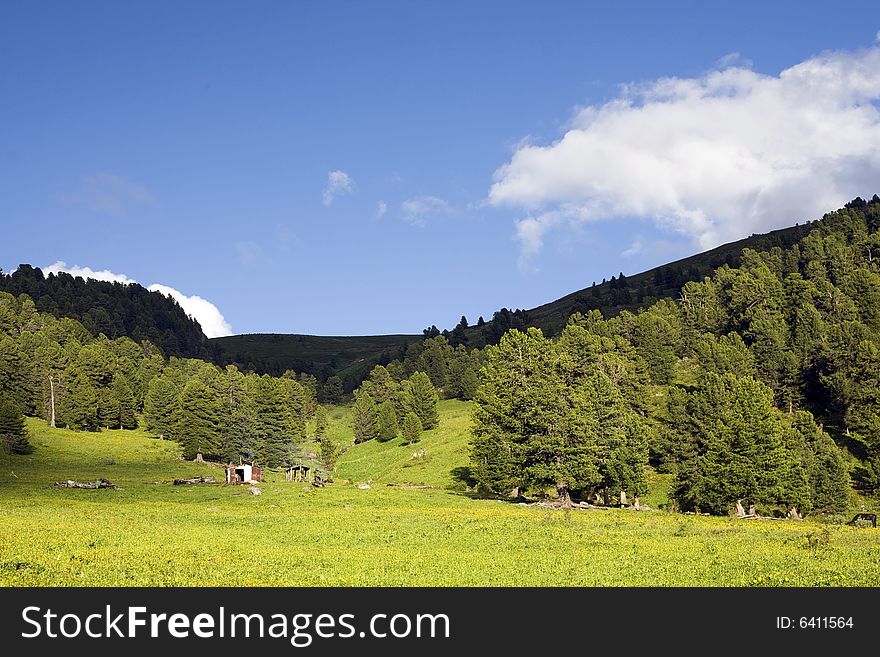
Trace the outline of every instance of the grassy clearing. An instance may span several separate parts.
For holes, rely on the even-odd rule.
[[[42,421],[29,421],[36,450],[30,456],[0,456],[0,584],[5,585],[484,585],[880,585],[880,535],[877,531],[812,523],[745,521],[620,510],[555,512],[497,501],[475,500],[443,488],[414,490],[386,487],[379,482],[409,481],[441,486],[452,481],[448,471],[463,463],[461,448],[467,439],[454,428],[469,422],[467,405],[446,402],[441,428],[425,434],[422,444],[435,460],[408,466],[414,448],[392,444],[360,445],[349,451],[339,469],[352,481],[374,480],[373,488],[361,491],[352,484],[337,484],[321,489],[286,482],[272,473],[258,497],[247,495],[244,488],[221,485],[173,486],[166,482],[172,478],[202,474],[222,475],[220,468],[178,461],[175,444],[152,439],[140,432],[115,431],[88,435],[49,429]],[[51,483],[63,479],[92,480],[104,476],[120,486],[119,490],[54,490]],[[344,410],[334,421],[342,439]]]
[[[454,400],[445,400],[440,403],[441,422],[439,426],[423,433],[420,442],[405,446],[401,438],[386,442],[371,441],[354,446],[339,459],[335,476],[352,481],[371,481],[383,483],[403,483],[428,485],[440,488],[462,488],[453,475],[453,471],[467,466],[468,460],[467,448],[472,424],[471,417],[472,405]],[[331,421],[329,428],[333,436],[344,435],[347,442],[351,443],[351,428],[344,433],[348,417],[340,417],[335,421]],[[421,449],[426,450],[423,457],[414,456]]]

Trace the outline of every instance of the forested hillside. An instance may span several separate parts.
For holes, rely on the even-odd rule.
[[[598,282],[551,302],[532,309],[500,309],[487,319],[481,317],[469,320],[464,316],[454,328],[441,331],[433,325],[419,335],[327,337],[298,335],[260,334],[223,337],[208,340],[218,363],[231,363],[263,373],[277,374],[289,369],[308,372],[323,380],[332,375],[339,375],[347,391],[356,388],[374,365],[402,357],[409,344],[442,334],[452,346],[463,345],[471,349],[497,343],[508,329],[541,328],[546,335],[559,335],[572,313],[600,309],[605,316],[612,316],[624,310],[635,311],[664,298],[677,298],[683,285],[688,282],[701,280],[722,265],[738,267],[744,249],[763,251],[778,247],[787,250],[807,235],[818,222],[807,222],[792,227],[755,235],[631,276],[613,272]]]
[[[725,514],[738,502],[802,511],[846,509],[850,478],[857,489],[874,494],[880,487],[880,258],[880,198],[868,202],[858,199],[812,225],[808,234],[790,249],[744,250],[738,267],[724,265],[702,281],[685,283],[676,301],[664,299],[636,313],[625,310],[610,318],[596,310],[573,314],[559,339],[549,339],[536,329],[506,332],[499,345],[487,348],[483,382],[475,395],[478,408],[472,459],[475,480],[486,489],[500,494],[555,488],[562,499],[642,495],[645,489],[644,465],[650,460],[656,468],[675,474],[673,495],[680,509]]]
[[[26,294],[33,300],[36,310],[60,318],[76,319],[93,335],[103,334],[113,339],[125,336],[137,342],[147,340],[160,348],[165,354],[183,357],[206,357],[206,339],[199,324],[185,313],[176,301],[158,292],[149,291],[138,284],[122,284],[75,277],[63,272],[46,276],[37,268],[23,264],[9,276],[0,272],[0,289],[15,296]]]
[[[645,465],[674,476],[672,495],[679,509],[723,514],[742,502],[792,513],[845,511],[852,488],[872,496],[880,486],[880,198],[857,200],[801,230],[802,237],[788,248],[743,249],[735,266],[724,264],[700,281],[688,281],[673,295],[636,310],[574,312],[559,335],[534,328],[506,330],[498,344],[477,348],[466,337],[466,322],[445,335],[433,330],[383,357],[379,366],[362,357],[363,381],[330,376],[323,382],[308,372],[284,371],[277,377],[166,355],[149,341],[91,333],[81,322],[39,311],[31,297],[0,292],[0,419],[10,451],[27,451],[16,413],[41,416],[54,425],[90,431],[106,428],[135,428],[141,416],[151,434],[178,441],[185,455],[225,460],[247,459],[272,468],[313,457],[331,472],[339,444],[323,437],[327,417],[319,403],[339,404],[354,386],[352,441],[418,441],[421,431],[435,427],[439,398],[476,401],[469,481],[484,493],[541,496],[554,489],[563,502],[576,498],[607,501],[619,495],[640,496],[646,489]],[[70,291],[96,288],[79,281]],[[21,276],[47,281],[34,270]],[[526,327],[527,313],[513,313]],[[117,295],[130,288],[111,286]]]

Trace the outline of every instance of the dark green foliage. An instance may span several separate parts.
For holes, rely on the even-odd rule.
[[[403,422],[402,431],[403,444],[411,444],[419,441],[423,430],[422,424],[417,414],[413,412],[408,412],[404,418]]]
[[[327,425],[328,421],[326,408],[323,406],[317,406],[315,413],[315,437],[322,438],[326,435]]]
[[[291,413],[289,397],[286,381],[264,375],[253,380],[250,391],[253,405],[253,429],[256,456],[254,462],[270,468],[290,464],[295,454],[298,427]]]
[[[169,436],[174,432],[175,414],[178,399],[184,386],[169,373],[152,379],[148,385],[144,405],[144,410],[147,429],[158,436]]]
[[[344,395],[344,391],[341,378],[335,375],[328,378],[321,388],[321,402],[328,404],[340,404]]]
[[[111,338],[127,336],[138,342],[146,339],[159,346],[165,354],[192,357],[206,356],[206,339],[198,323],[186,314],[174,300],[157,292],[151,292],[137,284],[123,284],[75,278],[67,273],[51,274],[46,278],[40,269],[24,264],[10,275],[0,275],[0,290],[16,295],[27,294],[34,302],[36,310],[59,317],[77,319],[93,335],[104,334]]]
[[[406,410],[415,413],[420,419],[423,429],[427,430],[436,426],[439,420],[438,408],[439,396],[431,381],[424,372],[416,372],[408,379],[407,394],[405,401]]]
[[[7,453],[12,454],[29,454],[34,450],[29,442],[21,408],[14,399],[7,395],[1,395],[0,400],[0,442]]]
[[[355,442],[358,443],[374,439],[379,437],[379,425],[378,410],[375,402],[369,394],[364,393],[356,394],[356,399],[353,409],[353,425]]]
[[[848,504],[849,478],[843,454],[830,437],[816,424],[812,415],[805,411],[797,411],[791,418],[792,430],[796,432],[804,450],[804,458],[809,479],[812,509],[819,512],[829,513],[846,511]]]
[[[681,510],[726,514],[738,499],[754,504],[798,506],[802,511],[810,508],[809,480],[799,442],[787,439],[792,435],[773,406],[772,390],[752,378],[710,373],[705,375],[697,389],[688,397],[684,425],[678,428],[677,471],[673,494]]]
[[[326,438],[322,438],[319,442],[319,458],[324,469],[328,472],[334,472],[337,461],[341,453],[340,448],[330,439]]]
[[[199,379],[192,379],[184,387],[179,399],[173,437],[182,447],[185,458],[191,459],[201,452],[207,459],[219,455],[221,444],[221,411],[219,401],[211,389]]]
[[[562,501],[568,501],[573,493],[583,497],[601,490],[606,496],[624,490],[635,496],[646,491],[644,468],[647,462],[647,434],[642,419],[633,411],[616,381],[595,368],[594,354],[581,352],[573,336],[583,329],[575,324],[571,338],[560,343],[549,342],[536,328],[524,333],[514,330],[504,336],[498,346],[489,349],[483,382],[476,394],[475,425],[471,459],[474,478],[486,490],[502,494],[529,489],[539,492],[552,487]]]
[[[95,431],[99,430],[99,394],[92,380],[85,374],[72,370],[59,408],[59,424],[75,430]]]
[[[381,441],[388,441],[396,438],[399,430],[396,410],[392,402],[388,400],[379,405],[378,410],[378,433],[377,438]]]

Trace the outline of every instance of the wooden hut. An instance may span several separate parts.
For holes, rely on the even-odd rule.
[[[241,464],[237,465],[229,465],[226,469],[226,484],[253,484],[262,482],[262,471],[260,467],[249,464]]]

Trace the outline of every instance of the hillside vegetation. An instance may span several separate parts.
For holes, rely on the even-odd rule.
[[[140,431],[75,432],[48,428],[43,420],[28,420],[35,451],[30,456],[0,456],[0,585],[29,586],[216,586],[274,585],[449,586],[515,585],[616,586],[740,585],[873,586],[880,584],[875,533],[845,526],[789,522],[766,522],[622,510],[555,512],[493,500],[476,500],[440,489],[408,489],[375,485],[365,491],[345,483],[319,488],[284,482],[279,474],[270,473],[259,497],[246,494],[247,487],[222,485],[174,486],[168,482],[175,477],[223,474],[216,466],[179,461],[174,443],[150,438]],[[106,476],[120,487],[115,490],[61,490],[50,487],[55,480],[92,480]],[[441,425],[453,426],[464,405],[444,404]],[[396,479],[403,459],[393,458],[384,472]],[[424,441],[429,454],[436,440],[426,432]]]
[[[504,307],[482,323],[474,320],[459,334],[446,330],[453,344],[463,343],[472,348],[496,343],[509,328],[539,327],[548,335],[559,334],[571,314],[596,309],[611,317],[625,309],[634,310],[664,298],[677,298],[681,288],[687,282],[700,280],[722,265],[738,266],[744,249],[768,250],[774,247],[789,248],[805,236],[812,227],[809,223],[752,236],[630,276],[610,272],[608,278],[536,308],[512,311]],[[390,359],[402,357],[407,345],[435,334],[429,328],[424,335],[354,336],[338,337],[274,334],[251,334],[209,339],[213,354],[220,364],[233,363],[240,367],[270,374],[279,374],[288,369],[310,373],[321,379],[337,374],[349,383],[347,389],[355,388],[375,364],[386,364]]]
[[[111,339],[127,337],[137,342],[147,341],[160,348],[165,355],[184,357],[207,357],[206,339],[198,322],[186,314],[175,300],[158,292],[149,291],[138,284],[123,284],[76,277],[64,272],[45,276],[41,270],[23,263],[12,274],[6,275],[0,270],[0,292],[6,292],[15,296],[26,295],[33,301],[36,310],[56,317],[77,320],[94,337],[103,334]]]

